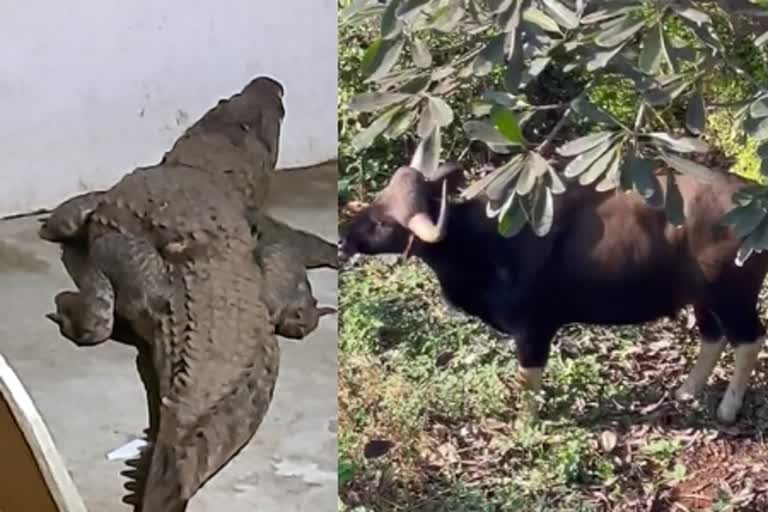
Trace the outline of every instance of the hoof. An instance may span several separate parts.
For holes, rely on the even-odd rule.
[[[674,396],[677,401],[684,402],[689,402],[693,401],[696,397],[696,391],[689,386],[684,383],[674,392]]]
[[[717,411],[717,417],[721,422],[729,424],[735,421],[742,404],[733,399],[728,399],[731,397],[725,396],[719,405]]]

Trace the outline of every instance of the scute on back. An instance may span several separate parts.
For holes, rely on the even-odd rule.
[[[111,229],[118,228],[139,235],[149,235],[158,249],[162,251],[179,252],[192,247],[214,249],[210,244],[216,241],[236,240],[249,244],[253,243],[250,228],[245,216],[245,205],[222,186],[216,176],[185,166],[163,166],[158,168],[139,170],[127,175],[101,197],[98,205],[91,214],[92,223]],[[180,244],[175,251],[171,244]]]

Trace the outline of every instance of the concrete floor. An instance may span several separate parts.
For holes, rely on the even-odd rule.
[[[112,342],[82,350],[60,337],[55,326],[42,315],[52,310],[55,292],[74,288],[59,261],[59,249],[36,238],[37,220],[33,217],[0,222],[0,351],[19,375],[35,401],[90,511],[130,511],[121,501],[124,461],[108,461],[105,454],[138,436],[146,425],[143,391],[134,366],[134,349]],[[204,487],[191,502],[189,512],[258,512],[336,511],[336,456],[337,316],[323,316],[319,329],[300,343],[281,339],[282,361],[275,396],[266,419],[248,447]],[[332,241],[336,241],[336,164],[332,163],[308,169],[278,172],[269,208],[276,217]],[[337,272],[323,269],[310,272],[313,287],[320,305],[337,305]]]

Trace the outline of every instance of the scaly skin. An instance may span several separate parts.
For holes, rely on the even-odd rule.
[[[257,430],[271,401],[278,372],[279,349],[270,324],[267,309],[259,300],[262,287],[260,276],[250,253],[250,244],[231,240],[229,257],[196,258],[183,265],[178,277],[186,284],[173,302],[171,320],[160,327],[165,338],[182,339],[181,343],[167,345],[172,351],[164,356],[173,360],[168,393],[161,396],[158,433],[154,443],[140,510],[146,511],[174,510],[178,501],[185,502],[212,476],[243,448]]]
[[[268,245],[275,243],[280,243],[295,249],[300,256],[302,265],[306,268],[330,267],[335,269],[339,268],[338,251],[336,246],[315,235],[302,230],[296,229],[267,215],[260,212],[256,213],[249,212],[248,218],[252,231],[258,238],[259,244]]]
[[[270,403],[278,371],[279,355],[273,327],[263,296],[262,273],[252,254],[256,243],[245,215],[259,209],[267,191],[260,189],[274,166],[282,112],[281,89],[268,80],[256,80],[233,98],[221,103],[190,129],[159,165],[131,172],[109,190],[85,194],[62,204],[41,226],[40,236],[63,245],[62,259],[80,292],[63,292],[56,297],[57,313],[48,316],[59,324],[61,334],[80,344],[93,345],[112,337],[149,348],[139,362],[151,360],[151,369],[142,373],[150,406],[149,448],[128,474],[136,480],[126,487],[136,492],[128,498],[139,512],[184,511],[191,496],[247,443],[262,421]]]
[[[151,337],[151,356],[155,372],[142,372],[149,403],[160,402],[150,409],[149,445],[141,460],[133,463],[140,470],[128,474],[135,480],[126,487],[137,492],[125,498],[137,511],[150,512],[185,510],[187,502],[198,489],[245,446],[256,431],[269,407],[278,373],[279,349],[270,324],[267,308],[260,301],[262,286],[260,274],[251,255],[251,244],[246,240],[226,240],[211,258],[200,255],[195,259],[171,268],[173,287],[169,302],[170,313],[159,318]],[[89,314],[82,306],[83,291],[79,293],[64,292],[57,295],[57,317],[64,335],[78,343],[77,333],[82,332],[83,315]],[[132,327],[118,332],[115,336],[141,348],[144,337],[136,338]],[[88,281],[96,272],[77,274],[77,282],[91,289]],[[65,253],[83,254],[65,246]],[[69,255],[70,268],[82,268],[70,264],[75,258]],[[116,286],[115,296],[123,292]],[[159,377],[156,383],[151,381],[153,375]]]
[[[317,328],[320,317],[337,312],[333,307],[318,307],[305,269],[323,266],[338,267],[336,246],[312,234],[293,228],[266,215],[251,217],[251,228],[258,238],[258,245],[253,254],[262,270],[264,278],[264,300],[270,312],[272,321],[278,335],[301,340]]]

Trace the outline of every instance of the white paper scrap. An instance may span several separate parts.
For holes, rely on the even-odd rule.
[[[109,461],[131,459],[139,456],[142,448],[143,448],[149,443],[144,439],[135,438],[131,441],[108,453],[106,457]]]

